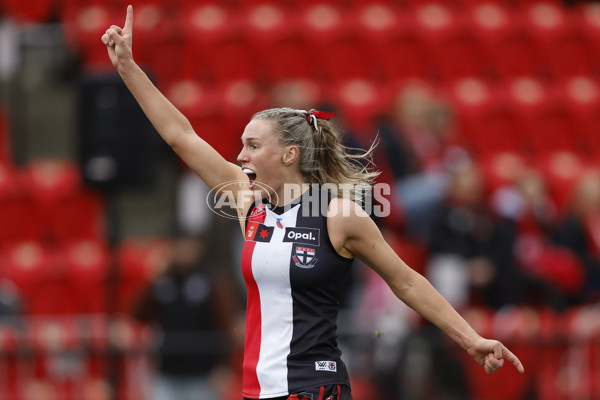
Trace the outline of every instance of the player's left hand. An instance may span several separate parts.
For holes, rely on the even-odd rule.
[[[487,374],[491,374],[502,367],[504,363],[504,360],[507,360],[515,366],[520,373],[524,373],[524,368],[520,360],[500,342],[495,340],[481,339],[474,347],[468,350],[468,352],[485,370]]]

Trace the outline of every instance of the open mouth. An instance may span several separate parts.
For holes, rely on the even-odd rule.
[[[256,173],[252,170],[248,168],[242,168],[243,172],[247,175],[250,181],[250,182],[251,187],[256,180]]]

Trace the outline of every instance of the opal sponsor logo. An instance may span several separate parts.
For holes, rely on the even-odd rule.
[[[320,229],[309,228],[305,228],[287,227],[285,233],[283,240],[285,242],[290,242],[314,245],[318,246],[320,243],[319,239],[320,237]]]

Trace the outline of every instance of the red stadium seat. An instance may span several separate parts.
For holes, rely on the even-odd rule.
[[[467,27],[463,19],[449,7],[440,2],[425,2],[413,9],[416,32],[422,39],[424,44],[432,59],[432,67],[435,73],[435,77],[445,80],[453,80],[470,76],[481,76],[485,71],[485,61],[482,49],[475,37]]]
[[[497,88],[480,79],[474,78],[465,78],[447,85],[445,94],[454,106],[457,113],[460,134],[464,137],[467,145],[478,156],[507,152],[513,152],[520,153],[523,148],[518,133],[518,126],[515,113],[507,104],[502,95]]]
[[[51,204],[59,200],[74,196],[82,189],[82,180],[79,168],[76,163],[62,159],[37,159],[28,163],[21,171],[21,177],[24,188],[37,203],[43,206]]]
[[[301,2],[298,17],[299,19],[298,24],[301,34],[305,35],[310,44],[316,47],[324,47],[329,43],[334,42],[346,35],[351,31],[351,27],[345,24],[346,16],[341,8],[331,2],[323,1],[317,2]]]
[[[204,139],[226,159],[230,161],[235,162],[240,149],[240,139],[243,127],[237,126],[234,130],[234,125],[230,119],[221,112],[216,112],[212,114],[189,119],[196,133]]]
[[[3,229],[0,229],[0,245],[31,240],[36,241],[45,239],[47,233],[45,221],[41,212],[33,201],[25,197],[6,198],[0,201],[0,225]]]
[[[162,57],[166,57],[162,50],[176,35],[175,28],[176,21],[168,14],[166,7],[161,1],[155,0],[154,1],[144,0],[133,5],[134,9],[135,20],[134,27],[135,31],[133,43],[133,53],[138,64],[145,66],[153,64],[157,52],[160,53]],[[124,16],[125,6],[122,11]],[[162,49],[158,52],[156,49]],[[170,62],[176,62],[171,59]]]
[[[573,150],[576,146],[576,140],[573,136],[573,121],[566,109],[559,100],[553,87],[544,84],[539,80],[532,77],[522,77],[506,82],[506,94],[514,113],[517,115],[519,126],[519,134],[531,153],[540,156],[556,151]]]
[[[124,21],[124,14],[121,8],[118,13],[101,2],[95,0],[95,2],[83,4],[72,4],[65,8],[63,12],[63,25],[65,29],[65,38],[67,43],[74,52],[79,55],[83,64],[84,68],[93,71],[107,71],[113,69],[107,54],[106,46],[102,46],[101,37],[112,24],[116,24],[121,25]]]
[[[184,71],[184,77],[219,80],[236,79],[253,79],[259,75],[259,63],[252,51],[250,39],[243,34],[241,18],[230,9],[217,3],[199,4],[190,4],[183,9],[182,20],[186,45],[183,62],[188,71]]]
[[[579,2],[576,9],[576,13],[580,27],[587,40],[590,47],[589,53],[592,58],[593,66],[593,71],[596,75],[600,70],[600,4],[593,2]]]
[[[579,150],[583,155],[592,158],[596,157],[600,152],[600,135],[597,134],[600,130],[600,86],[596,80],[589,76],[577,76],[568,78],[562,80],[558,88],[560,97],[564,100],[564,104],[574,121],[574,136],[580,139]]]
[[[528,167],[526,160],[520,154],[513,152],[500,152],[496,153],[484,153],[477,159],[484,176],[484,181],[488,190],[490,193],[503,186],[511,186],[515,184]]]
[[[317,84],[314,80],[304,79],[294,79],[290,80],[283,80],[275,83],[271,88],[271,98],[275,107],[288,107],[308,110],[319,107],[323,102],[323,88]]]
[[[189,79],[174,81],[165,88],[166,95],[173,103],[189,120],[197,134],[206,140],[224,156],[228,159],[232,154],[233,148],[237,149],[241,132],[233,132],[233,122],[229,115],[226,115],[221,105],[223,94],[210,85]]]
[[[233,79],[243,79],[252,80],[256,79],[261,75],[259,62],[254,55],[247,39],[240,35],[209,44],[205,50],[201,49],[189,49],[186,51],[195,51],[195,59],[184,61],[195,68],[205,65],[207,65],[210,78],[221,82]]]
[[[514,16],[509,7],[500,2],[495,2],[487,1],[483,2],[475,1],[470,1],[466,8],[465,18],[468,27],[482,48],[484,67],[484,72],[489,73],[495,76],[499,75],[498,66],[494,63],[501,59],[502,55],[500,49],[505,39],[514,33],[515,27]]]
[[[351,14],[334,4],[323,2],[311,3],[307,2],[306,5],[302,4],[297,17],[300,35],[307,43],[308,54],[307,52],[308,62],[320,68],[315,73],[317,78],[334,79],[344,79],[352,77],[364,77],[368,75],[368,66],[371,60],[364,47],[352,28],[355,24]]]
[[[81,175],[78,166],[67,160],[39,159],[29,163],[20,172],[20,182],[22,189],[31,201],[23,200],[22,209],[26,204],[33,208],[32,215],[36,215],[37,223],[27,222],[34,227],[40,225],[44,239],[61,241],[77,239],[93,239],[102,240],[105,234],[103,208],[102,200],[96,193],[83,191]],[[35,237],[24,237],[21,239],[32,239]],[[27,220],[32,220],[30,216]]]
[[[17,197],[23,194],[20,180],[18,178],[18,174],[14,166],[7,162],[5,163],[0,161],[0,201],[4,199]]]
[[[57,263],[53,253],[38,242],[26,241],[4,246],[7,273],[7,277],[19,287],[22,295],[24,310],[26,314],[51,314],[62,313],[73,310],[68,298],[64,296],[66,288],[64,269]]]
[[[163,44],[160,52],[153,52],[149,64],[145,68],[148,72],[151,78],[155,80],[157,85],[161,91],[168,87],[174,82],[183,78],[187,73],[195,78],[198,74],[197,71],[193,71],[184,63],[186,45],[182,38],[170,40]],[[196,66],[196,68],[201,68],[201,66]]]
[[[584,34],[580,29],[580,21],[567,11],[562,4],[547,0],[531,2],[523,7],[526,25],[541,53],[544,64],[547,64],[547,72],[560,77],[592,73],[592,51]]]
[[[254,113],[263,109],[268,108],[269,102],[268,94],[253,81],[241,79],[222,82],[216,90],[219,96],[218,103],[223,114],[231,123],[233,136],[230,138],[221,138],[227,140],[232,148],[239,149],[239,139],[246,125]]]
[[[109,272],[110,261],[110,254],[104,243],[92,241],[76,241],[62,246],[61,251],[62,260],[65,264],[68,283],[70,290],[64,295],[70,297],[76,308],[75,312],[78,314],[85,314],[104,313],[108,311],[107,286],[107,280]]]
[[[358,33],[366,43],[373,44],[387,41],[400,32],[402,25],[401,23],[404,16],[392,5],[378,2],[367,4],[362,4],[355,9],[353,19],[356,24]]]
[[[577,153],[564,151],[548,154],[538,159],[536,163],[539,169],[544,175],[547,182],[550,195],[556,204],[559,210],[566,213],[571,202],[573,193],[578,182],[587,170],[588,166],[585,160],[580,157]]]
[[[177,79],[167,85],[164,89],[166,96],[187,118],[195,118],[200,117],[214,113],[218,109],[217,94],[211,86],[205,83],[192,79]]]
[[[363,4],[355,10],[353,18],[356,22],[356,32],[362,44],[361,56],[379,76],[377,77],[387,81],[394,81],[400,79],[423,77],[427,75],[430,64],[426,59],[427,53],[423,47],[421,39],[416,33],[413,26],[414,22],[407,12],[400,11],[391,4],[378,3]]]
[[[259,48],[261,52],[266,50],[264,47],[277,39],[293,34],[296,28],[295,23],[296,21],[287,14],[287,10],[276,2],[262,1],[259,1],[249,4],[241,10],[241,16],[240,27],[253,45]]]
[[[330,96],[332,102],[340,112],[341,116],[352,130],[358,134],[366,135],[370,138],[374,138],[375,132],[373,126],[373,118],[387,111],[391,103],[393,92],[390,87],[384,88],[376,83],[362,79],[350,79],[348,80],[335,82],[332,86]]]
[[[238,21],[234,19],[232,10],[221,4],[221,2],[201,2],[191,1],[186,3],[182,9],[180,16],[184,36],[190,41],[197,42],[200,46],[220,41],[234,33],[237,28]]]
[[[278,2],[260,1],[245,6],[242,10],[240,27],[244,36],[248,38],[251,52],[254,56],[252,62],[256,64],[259,71],[258,78],[270,81],[277,79],[292,77],[307,76],[310,69],[310,61],[308,57],[307,46],[298,31],[298,19],[291,16],[286,8],[282,7]]]
[[[433,73],[432,68],[431,54],[427,50],[424,45],[422,37],[418,35],[413,26],[414,22],[408,16],[404,15],[401,22],[402,28],[397,34],[384,39],[382,43],[375,43],[373,46],[373,60],[382,70],[383,78],[391,81],[408,79],[413,78],[430,78]]]
[[[521,13],[513,11],[507,4],[487,1],[489,2],[470,2],[466,16],[469,29],[481,46],[486,69],[494,75],[502,79],[508,79],[520,76],[535,76],[542,73],[543,69],[540,63],[542,53],[536,45],[533,37]]]
[[[48,217],[48,223],[50,238],[59,243],[63,243],[82,240],[106,241],[106,230],[104,206],[104,200],[99,194],[91,191],[86,191],[59,201],[52,207],[52,212]]]
[[[170,248],[168,242],[162,238],[131,238],[120,243],[117,249],[117,260],[118,266],[116,306],[115,311],[119,313],[131,314],[135,303],[138,299],[141,293],[158,273],[166,266],[170,256]]]
[[[57,4],[54,0],[34,0],[26,2],[18,0],[0,0],[0,10],[2,13],[15,19],[21,23],[42,23],[48,21],[54,12]]]
[[[316,55],[311,50],[310,45],[305,38],[300,35],[293,35],[279,38],[275,38],[265,51],[260,53],[263,58],[262,62],[264,66],[264,78],[267,83],[272,84],[281,80],[292,79],[313,79],[324,72],[319,63],[315,63]]]

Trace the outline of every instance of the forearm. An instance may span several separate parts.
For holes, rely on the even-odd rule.
[[[393,289],[398,298],[421,315],[430,322],[438,327],[461,346],[465,350],[472,348],[481,338],[472,328],[436,289],[432,286],[430,282],[418,273],[412,272],[409,282],[405,282],[400,289]]]
[[[117,70],[123,81],[142,109],[147,117],[166,143],[173,147],[175,147],[179,138],[183,135],[188,134],[193,134],[193,128],[187,119],[156,87],[140,67],[132,60],[131,61],[118,67]]]

